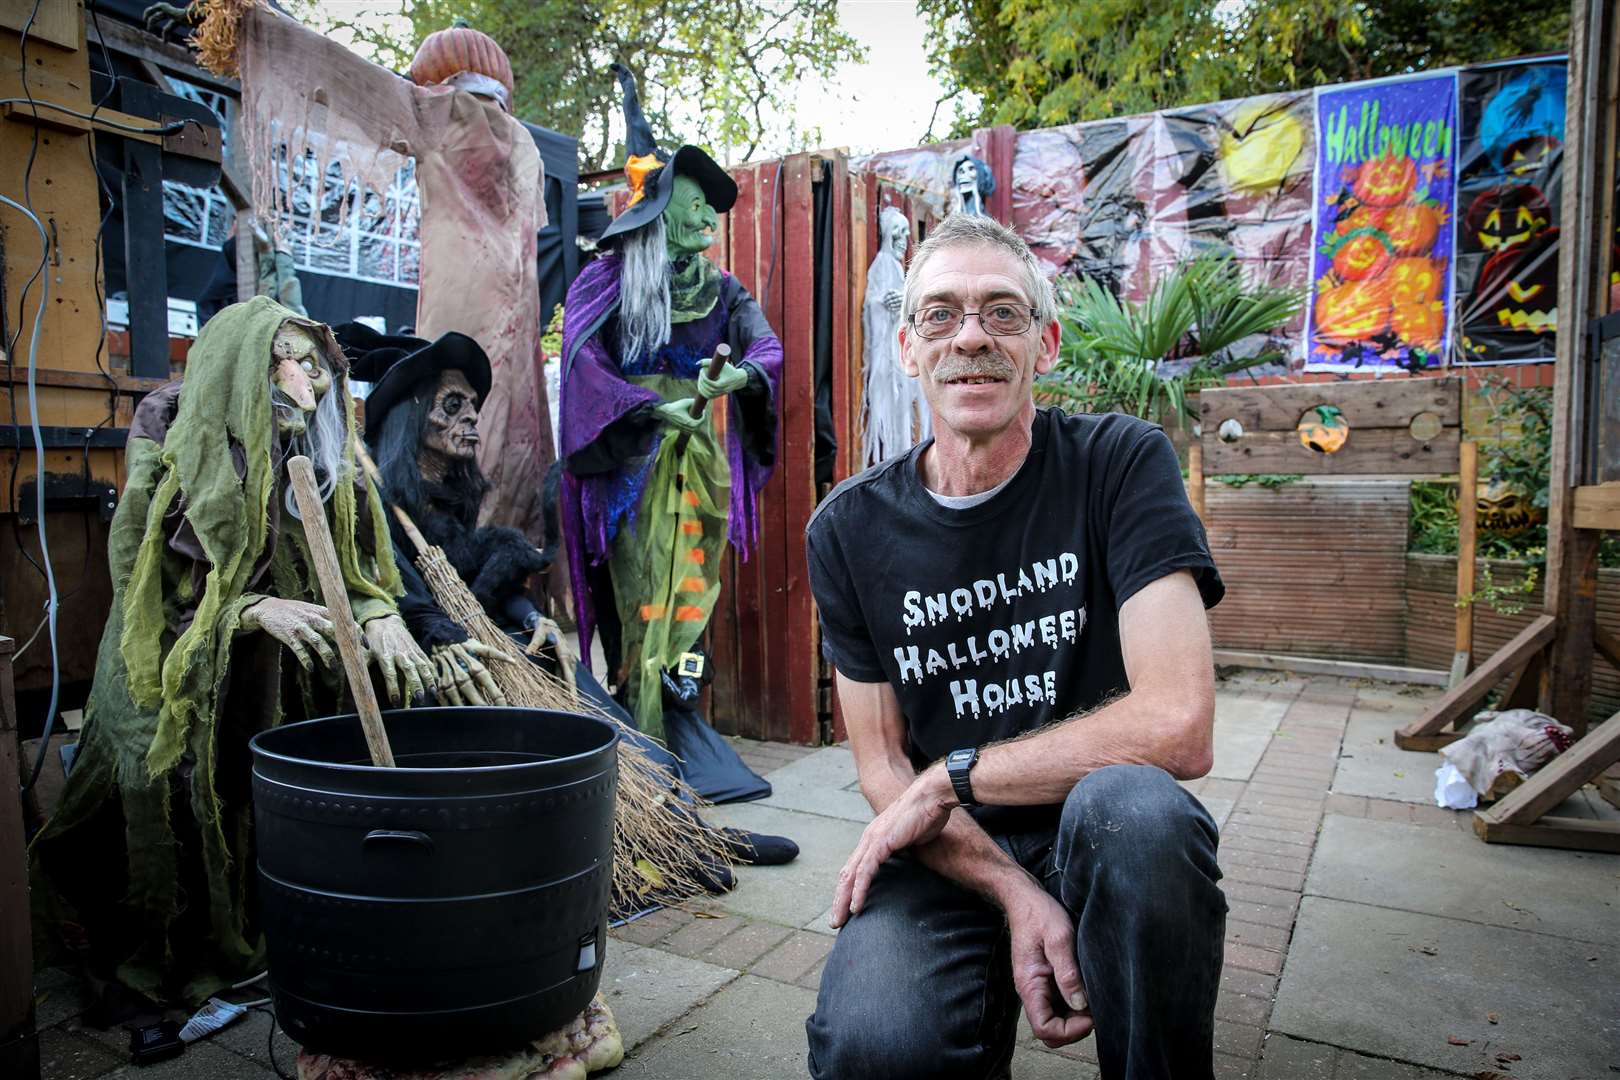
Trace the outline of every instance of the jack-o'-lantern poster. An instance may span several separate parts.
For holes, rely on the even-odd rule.
[[[1451,359],[1456,363],[1484,364],[1550,360],[1554,357],[1558,307],[1558,238],[1567,73],[1564,63],[1516,63],[1466,70],[1458,77],[1462,139],[1459,151],[1455,321]]]
[[[1313,237],[1312,294],[1305,345],[1305,367],[1312,370],[1430,369],[1444,363],[1451,309],[1455,164],[1458,139],[1455,74],[1449,73],[1317,91],[1317,160]]]

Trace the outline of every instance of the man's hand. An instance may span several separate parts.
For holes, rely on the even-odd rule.
[[[1066,909],[1032,881],[1028,881],[1003,903],[1008,922],[1011,942],[1010,958],[1014,985],[1036,1036],[1053,1049],[1081,1040],[1092,1032],[1093,1022],[1086,1000],[1076,956],[1074,922]]]
[[[834,928],[842,926],[852,914],[858,913],[864,905],[871,882],[883,862],[897,852],[934,840],[945,827],[957,800],[942,767],[934,766],[922,773],[866,827],[855,849],[840,874],[830,921]]]
[[[480,642],[469,639],[461,643],[439,645],[432,651],[437,670],[437,693],[444,703],[455,706],[507,706],[507,699],[480,658],[493,661],[505,659],[498,651]]]
[[[707,373],[707,360],[698,377],[698,393],[706,399],[722,396],[739,391],[747,386],[750,376],[746,370],[728,361],[724,363],[720,375],[711,379]]]
[[[338,670],[338,662],[329,641],[334,639],[334,628],[325,607],[297,600],[266,597],[241,611],[240,628],[246,631],[262,631],[290,650],[306,672],[313,672],[312,650],[329,670]]]
[[[382,676],[391,704],[395,707],[408,707],[425,689],[434,685],[435,675],[433,664],[411,636],[402,619],[396,615],[386,615],[371,620],[364,625],[363,634],[369,657],[377,666]]]
[[[694,398],[682,398],[674,401],[666,402],[656,407],[654,411],[665,422],[688,434],[695,434],[708,423],[706,416],[692,417],[691,412]]]

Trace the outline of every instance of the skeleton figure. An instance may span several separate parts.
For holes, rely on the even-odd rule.
[[[865,464],[870,466],[906,451],[918,440],[930,435],[930,416],[916,380],[904,374],[899,365],[898,329],[903,318],[904,261],[911,230],[905,215],[895,207],[884,207],[879,218],[880,250],[869,267],[862,313],[866,387],[863,423],[865,432]]]
[[[953,182],[958,212],[973,215],[986,216],[985,199],[995,192],[996,184],[987,164],[971,155],[965,155],[957,160],[953,172]]]

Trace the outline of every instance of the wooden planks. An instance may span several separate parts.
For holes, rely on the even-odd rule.
[[[781,574],[772,596],[774,609],[781,613],[773,634],[786,663],[772,673],[786,682],[779,696],[786,710],[773,711],[768,728],[774,738],[809,744],[818,741],[814,612],[808,583],[804,528],[815,505],[815,344],[814,321],[815,270],[812,165],[810,155],[798,154],[786,159],[781,191],[783,233],[780,272],[783,279],[784,305],[780,334],[784,348],[783,396],[780,405],[781,453],[772,485],[781,484]]]
[[[1366,678],[1444,687],[1447,683],[1447,672],[1396,665],[1356,663],[1307,657],[1216,649],[1213,654],[1216,665],[1328,675],[1349,678]]]
[[[1358,428],[1353,425],[1346,445],[1338,453],[1324,454],[1305,447],[1292,427],[1284,431],[1252,431],[1246,425],[1244,437],[1232,444],[1220,439],[1207,419],[1203,425],[1204,470],[1206,475],[1241,474],[1368,475],[1414,475],[1455,473],[1459,468],[1460,428],[1447,427],[1432,441],[1419,442],[1404,427]]]
[[[1488,693],[1500,682],[1525,664],[1552,641],[1556,624],[1552,617],[1544,615],[1534,621],[1437,702],[1421,717],[1396,732],[1395,742],[1404,749],[1432,749],[1433,745],[1420,741],[1422,737],[1438,735],[1445,728],[1471,716]]]
[[[1473,606],[1477,525],[1477,513],[1473,511],[1473,494],[1477,491],[1478,469],[1478,444],[1468,440],[1462,444],[1459,474],[1459,492],[1466,493],[1459,501],[1463,510],[1459,515],[1457,577],[1457,606],[1454,628],[1454,655],[1451,669],[1453,685],[1459,683],[1466,674],[1471,659],[1474,616]]]
[[[1571,492],[1574,528],[1589,530],[1620,530],[1620,482],[1610,482],[1603,484],[1577,487]]]

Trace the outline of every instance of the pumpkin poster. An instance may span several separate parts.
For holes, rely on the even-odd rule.
[[[1529,64],[1515,63],[1465,70],[1459,76],[1459,105],[1462,135],[1459,151],[1455,321],[1452,360],[1461,363],[1506,363],[1553,359],[1557,324],[1558,244],[1567,74],[1562,62]]]
[[[1456,82],[1454,72],[1438,75],[1319,90],[1316,99],[1316,193],[1314,211],[1312,285],[1305,363],[1310,370],[1429,369],[1443,363],[1450,323],[1455,165],[1457,147]]]

